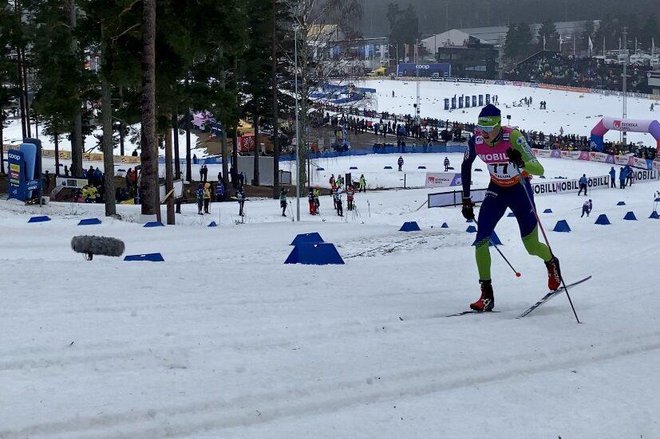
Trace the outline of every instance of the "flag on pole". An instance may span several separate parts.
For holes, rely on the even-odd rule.
[[[407,62],[409,61],[409,44],[405,43],[404,46],[404,61]]]
[[[544,33],[543,38],[543,49],[545,52],[546,48],[546,38]]]
[[[588,36],[588,42],[589,56],[590,58],[593,50],[593,43],[590,36]]]

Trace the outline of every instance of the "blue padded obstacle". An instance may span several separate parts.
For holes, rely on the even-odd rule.
[[[318,167],[317,166],[316,171],[323,171],[326,170],[322,167]]]
[[[544,210],[543,213],[550,214],[548,213],[553,213],[552,210],[553,209],[548,208]]]
[[[32,216],[28,221],[28,223],[34,223],[50,221],[51,219],[50,217],[46,216]]]
[[[143,227],[149,227],[147,228],[156,227],[164,227],[164,225],[159,221],[151,221],[153,222],[149,222],[145,223]]]
[[[324,243],[324,241],[318,232],[309,232],[311,233],[298,234],[291,243],[290,245],[308,244]]]
[[[386,165],[388,166],[384,166],[384,169],[392,169],[392,166]]]
[[[289,264],[327,265],[330,264],[345,264],[333,243],[301,243],[294,247],[284,263]]]
[[[515,217],[515,216],[513,212],[509,212],[507,215],[507,217]]]
[[[445,221],[441,226],[441,228],[448,228],[448,225]]]
[[[409,221],[411,222],[404,222],[404,223],[399,230],[404,232],[419,231],[421,230],[418,224],[414,221]]]
[[[215,221],[211,221],[208,226],[209,227],[217,227],[217,223]]]
[[[84,225],[95,225],[100,224],[103,222],[99,219],[97,218],[90,218],[86,219],[81,219],[78,224],[79,226]]]
[[[428,168],[424,165],[419,165],[417,169],[426,169]]]
[[[566,220],[559,220],[553,229],[553,231],[558,232],[570,232],[571,230]]]
[[[477,231],[476,227],[473,225],[471,225],[467,227],[466,232],[471,233],[476,233]]]
[[[622,206],[627,204],[623,201],[619,201],[617,204],[617,206]]]
[[[602,225],[607,225],[611,224],[606,214],[600,214],[597,219],[595,223],[595,224]]]
[[[356,166],[350,166],[349,169],[352,170],[356,170],[359,168]]]
[[[653,211],[649,217],[649,219],[659,219],[660,217],[657,211]]]
[[[633,211],[628,211],[630,212],[627,212],[623,219],[626,220],[631,220],[636,221],[637,219]]]
[[[129,255],[125,256],[124,261],[141,261],[160,262],[164,261],[163,256],[159,253],[147,253],[149,254]]]

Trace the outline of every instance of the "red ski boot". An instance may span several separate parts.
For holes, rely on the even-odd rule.
[[[545,262],[547,268],[548,274],[548,288],[552,291],[556,290],[560,288],[562,279],[561,274],[559,262],[557,258],[554,255],[549,261]]]
[[[471,309],[479,312],[492,311],[494,307],[494,296],[491,281],[489,280],[480,281],[481,291],[481,297],[475,302],[469,305]]]

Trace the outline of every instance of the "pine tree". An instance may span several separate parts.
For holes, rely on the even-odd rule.
[[[536,49],[539,50],[559,51],[559,42],[560,36],[557,31],[555,23],[546,19],[541,25],[537,34],[537,44]]]

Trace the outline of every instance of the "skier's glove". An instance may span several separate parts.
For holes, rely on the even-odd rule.
[[[474,220],[475,217],[473,208],[475,204],[474,203],[469,197],[464,197],[462,200],[462,215],[468,220]]]
[[[524,162],[522,158],[522,154],[517,150],[513,148],[509,148],[506,152],[507,156],[509,159],[509,161],[519,168],[523,168],[524,166]]]

